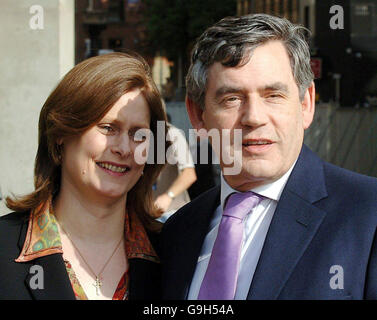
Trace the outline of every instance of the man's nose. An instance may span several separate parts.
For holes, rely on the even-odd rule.
[[[254,99],[250,99],[242,106],[241,124],[245,126],[256,127],[263,125],[267,122],[267,118],[265,106],[264,106],[262,101],[261,100],[257,98],[252,98]]]

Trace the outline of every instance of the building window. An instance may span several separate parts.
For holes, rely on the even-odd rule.
[[[121,0],[108,0],[108,22],[110,23],[114,23],[123,22],[124,20],[124,2]]]
[[[88,6],[86,12],[91,15],[92,19],[95,19],[97,16],[97,20],[100,18],[105,19],[107,23],[116,23],[124,21],[124,5],[122,0],[88,0]]]
[[[285,14],[285,6],[286,0],[280,0],[279,5],[279,15],[283,17]]]
[[[360,4],[358,3],[351,6],[351,36],[377,36],[377,21],[376,16],[374,13],[376,9],[372,3],[368,3]]]
[[[310,20],[310,8],[309,6],[305,6],[304,9],[304,26],[309,29],[310,29],[311,25]]]
[[[273,3],[273,14],[277,16],[279,15],[279,4],[280,0],[274,0]]]
[[[297,23],[298,21],[298,4],[297,0],[292,0],[292,20],[290,20],[294,23]]]
[[[118,51],[122,49],[123,47],[123,39],[115,39],[111,38],[113,39],[109,39],[109,44],[108,42],[109,49],[113,49],[114,51]]]
[[[249,13],[249,5],[248,0],[245,0],[244,3],[244,7],[243,14],[245,15]]]
[[[287,9],[287,17],[290,21],[292,18],[292,10],[293,12],[292,0],[288,0]]]
[[[263,12],[264,1],[261,0],[257,0],[256,3],[255,9],[256,13],[260,13]]]

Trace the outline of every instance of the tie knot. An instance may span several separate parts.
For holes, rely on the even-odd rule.
[[[225,206],[223,214],[224,216],[228,216],[240,219],[242,220],[253,208],[259,204],[262,199],[262,197],[255,193],[250,191],[246,192],[240,193],[234,193],[230,195]]]

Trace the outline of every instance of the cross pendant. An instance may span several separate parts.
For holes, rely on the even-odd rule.
[[[99,294],[99,290],[102,285],[102,283],[98,277],[96,275],[96,279],[94,284],[93,282],[93,286],[95,286],[96,290],[97,297]]]

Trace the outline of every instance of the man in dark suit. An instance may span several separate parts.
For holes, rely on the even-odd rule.
[[[220,141],[215,141],[216,135],[210,136],[213,146],[218,152],[222,169],[221,186],[213,188],[182,208],[165,223],[162,234],[164,299],[377,299],[377,180],[347,171],[322,161],[303,144],[304,131],[312,123],[315,106],[315,91],[310,63],[310,52],[304,35],[307,30],[282,18],[259,14],[224,19],[207,29],[195,45],[187,78],[187,110],[194,129],[219,132]],[[230,143],[225,142],[226,132],[230,133]],[[241,133],[237,143],[237,128]],[[234,160],[230,165],[229,158]]]

